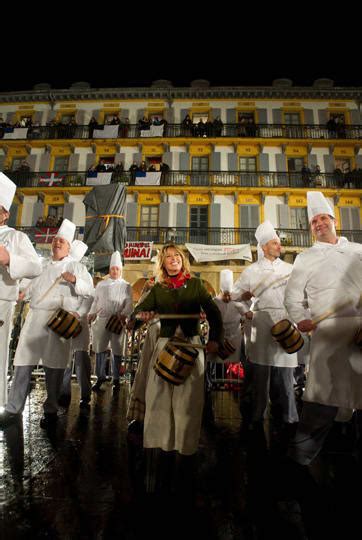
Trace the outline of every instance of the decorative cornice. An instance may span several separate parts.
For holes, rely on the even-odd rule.
[[[212,87],[206,88],[195,88],[191,87],[167,88],[144,87],[97,89],[58,89],[43,91],[37,91],[31,90],[27,91],[7,92],[0,93],[0,103],[48,101],[52,105],[58,101],[106,100],[153,99],[163,99],[169,102],[179,99],[259,99],[344,99],[358,101],[362,101],[362,87],[337,87],[327,88],[305,87],[276,87],[272,86],[258,87],[246,87],[236,86]]]

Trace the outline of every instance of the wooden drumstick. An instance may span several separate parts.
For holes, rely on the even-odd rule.
[[[158,314],[156,312],[153,318],[166,319],[198,319],[200,318],[199,314]],[[136,319],[141,319],[137,316],[136,314]]]
[[[313,324],[317,324],[322,321],[335,314],[339,311],[343,309],[354,302],[352,299],[348,299],[348,300],[334,307],[315,318],[312,321]]]
[[[48,295],[63,279],[62,275],[61,277],[60,275],[49,288],[42,296],[38,301],[37,303],[39,303],[43,301]]]

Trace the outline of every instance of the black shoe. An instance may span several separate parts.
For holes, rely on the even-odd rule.
[[[66,408],[68,408],[70,404],[71,400],[71,395],[67,394],[61,394],[58,400],[59,407],[60,406]]]
[[[20,413],[17,414],[11,413],[5,410],[3,414],[0,415],[0,429],[5,428],[9,426],[17,423],[22,420],[22,414]]]
[[[98,380],[92,387],[92,391],[97,392],[100,390],[103,383],[104,382],[106,381],[103,380]]]
[[[89,399],[81,399],[79,403],[79,408],[85,410],[90,410],[90,406]]]
[[[44,413],[44,416],[41,418],[40,422],[40,426],[41,428],[46,429],[51,428],[56,426],[58,420],[58,416],[57,413]]]

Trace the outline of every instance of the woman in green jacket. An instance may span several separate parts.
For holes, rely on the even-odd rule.
[[[183,455],[191,455],[197,452],[200,434],[204,397],[204,379],[205,357],[202,349],[198,349],[199,353],[190,375],[182,385],[175,386],[158,375],[153,368],[160,352],[171,337],[176,336],[182,337],[195,344],[201,344],[199,322],[197,318],[161,319],[160,333],[155,345],[153,340],[146,340],[142,355],[143,359],[150,358],[145,386],[144,448],[160,448],[165,452],[176,451]],[[189,264],[181,249],[173,244],[167,244],[159,252],[157,264],[157,281],[146,298],[135,308],[134,315],[144,321],[149,321],[159,314],[190,314],[199,315],[201,310],[205,311],[210,328],[209,339],[206,350],[210,352],[216,352],[222,337],[222,318],[219,310],[199,278],[191,278],[189,271]]]

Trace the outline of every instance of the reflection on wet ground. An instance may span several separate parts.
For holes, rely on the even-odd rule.
[[[79,389],[74,383],[72,402],[68,410],[63,412],[55,430],[46,432],[39,427],[44,395],[43,381],[38,380],[27,401],[22,425],[13,425],[0,432],[0,537],[6,539],[138,539],[155,535],[160,538],[248,540],[273,538],[293,540],[312,538],[350,538],[348,528],[359,525],[359,496],[361,481],[361,468],[357,449],[348,447],[349,439],[332,436],[324,453],[315,463],[312,482],[291,474],[289,479],[283,472],[280,440],[267,437],[259,430],[240,436],[240,420],[238,400],[229,392],[213,392],[214,423],[210,414],[206,415],[197,459],[179,464],[179,479],[172,464],[163,467],[166,482],[152,493],[144,491],[144,479],[150,468],[137,444],[137,438],[128,439],[125,413],[129,392],[129,383],[123,383],[118,393],[113,394],[111,386],[105,385],[105,390],[92,396],[91,409],[88,414],[79,414]],[[340,449],[341,441],[348,445]]]

